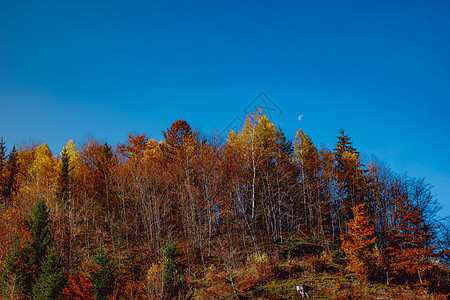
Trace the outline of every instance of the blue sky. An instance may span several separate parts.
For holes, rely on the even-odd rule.
[[[137,131],[158,139],[162,139],[162,133],[174,120],[183,119],[207,134],[215,128],[219,133],[238,117],[260,92],[264,92],[281,111],[273,111],[272,120],[292,138],[300,127],[308,133],[316,144],[333,148],[341,127],[352,137],[356,148],[367,155],[375,154],[395,171],[419,177],[426,177],[444,208],[442,215],[450,215],[450,162],[449,158],[450,100],[450,5],[448,1],[148,1],[38,1],[0,0],[0,132],[9,147],[32,141],[46,142],[56,154],[70,137],[80,144],[91,135],[112,144],[125,140],[128,132]]]

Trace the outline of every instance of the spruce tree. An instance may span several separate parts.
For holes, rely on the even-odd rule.
[[[163,268],[163,293],[164,299],[170,299],[177,298],[179,292],[182,292],[182,288],[183,282],[180,268],[177,264],[177,259],[179,255],[176,242],[170,241],[165,244],[163,251],[163,255],[164,259]]]
[[[354,217],[353,216],[352,207],[355,207],[365,201],[366,183],[364,172],[364,166],[361,162],[361,158],[359,153],[352,145],[351,139],[341,128],[337,144],[335,149],[335,162],[334,171],[337,182],[337,191],[341,199],[341,208],[343,217],[343,221],[341,223],[347,222]]]
[[[12,251],[8,255],[5,261],[5,270],[2,277],[2,288],[5,293],[6,291],[5,286],[13,282],[17,290],[25,296],[30,296],[32,289],[33,279],[33,275],[34,271],[30,262],[31,254],[31,250],[30,243],[23,244],[22,246],[18,237],[16,237],[13,246]],[[0,295],[6,298],[6,295]]]
[[[63,294],[64,287],[66,282],[65,273],[62,267],[61,259],[53,248],[47,252],[43,261],[42,260],[39,276],[37,277],[32,289],[33,295],[33,300],[57,300],[62,298]]]
[[[45,202],[40,198],[32,210],[32,214],[28,221],[28,225],[31,235],[31,240],[21,246],[18,238],[6,261],[6,280],[14,280],[19,291],[28,299],[62,299],[65,282],[65,273],[61,261],[56,252],[52,247],[52,239],[49,214]]]
[[[8,157],[8,160],[6,164],[7,174],[5,185],[2,190],[2,195],[6,200],[6,202],[8,205],[11,200],[11,199],[15,194],[17,190],[17,176],[19,172],[18,156],[17,153],[15,146],[13,146],[13,148]]]
[[[115,275],[115,268],[112,262],[107,254],[101,246],[97,251],[96,255],[92,257],[92,260],[94,265],[89,274],[94,286],[94,291],[97,296],[96,299],[102,300],[107,298],[107,296],[111,294],[114,289]]]
[[[61,299],[65,283],[65,275],[61,261],[56,252],[52,247],[51,222],[46,204],[41,197],[34,207],[29,223],[32,238],[30,263],[35,271],[35,277],[32,289],[33,299]]]
[[[31,248],[31,262],[35,267],[36,271],[39,272],[41,268],[41,265],[44,260],[47,253],[50,245],[52,241],[50,223],[49,214],[44,200],[40,198],[33,209],[32,216],[29,221],[32,239]]]
[[[64,205],[68,201],[70,194],[70,157],[68,151],[66,147],[64,147],[61,154],[61,163],[59,172],[58,183],[56,193],[56,197],[59,202],[59,204]]]
[[[4,192],[3,192],[6,186],[6,173],[6,147],[3,138],[3,136],[0,141],[0,197],[1,203],[4,203],[3,196]]]
[[[0,175],[2,171],[5,168],[6,164],[6,147],[3,138],[3,136],[0,140]]]

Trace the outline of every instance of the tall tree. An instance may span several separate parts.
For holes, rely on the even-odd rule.
[[[31,264],[33,265],[36,272],[40,272],[41,266],[52,242],[51,229],[51,222],[49,217],[49,213],[46,204],[42,198],[40,198],[33,209],[32,215],[29,220],[29,225],[30,227],[32,240],[31,245]]]
[[[148,141],[147,137],[143,133],[142,135],[129,133],[128,138],[128,144],[124,144],[118,143],[117,148],[118,153],[128,158],[133,158],[133,157],[137,158],[142,157],[143,154],[147,147]]]
[[[353,146],[350,137],[341,129],[337,144],[335,149],[335,170],[338,194],[341,202],[336,209],[340,210],[339,226],[340,232],[345,232],[345,222],[348,222],[353,216],[352,207],[355,207],[365,201],[366,183],[364,175],[363,165],[361,162],[359,153]]]
[[[373,271],[374,270],[373,253],[373,248],[375,244],[376,238],[374,235],[375,231],[373,223],[372,223],[365,203],[362,203],[352,209],[354,214],[354,218],[347,223],[349,233],[342,236],[343,241],[342,248],[347,254],[353,271],[359,279],[367,280]]]
[[[16,237],[12,248],[10,252],[9,252],[5,261],[5,271],[3,275],[2,282],[2,288],[3,292],[6,292],[6,284],[13,282],[14,287],[17,291],[25,296],[30,296],[31,294],[35,271],[32,266],[30,262],[31,254],[31,248],[29,243],[22,244],[18,237]],[[6,299],[8,295],[1,295]]]
[[[65,287],[66,279],[61,260],[60,258],[54,249],[50,249],[46,254],[44,260],[41,262],[40,271],[33,285],[32,291],[34,300],[55,300],[62,299],[64,287]]]
[[[315,238],[319,237],[324,238],[324,228],[322,222],[325,218],[327,212],[323,210],[322,200],[326,200],[321,196],[320,181],[320,164],[319,153],[310,138],[300,129],[297,133],[294,142],[294,157],[301,171],[299,175],[299,183],[302,189],[302,197],[303,209],[299,210],[303,213],[303,219],[308,224],[307,229]]]
[[[51,190],[54,184],[55,178],[57,174],[56,162],[53,158],[52,153],[49,148],[47,144],[43,143],[36,148],[35,157],[32,164],[29,169],[28,172],[35,180],[38,187],[42,189],[41,193]]]
[[[18,189],[18,183],[19,165],[17,151],[15,146],[14,146],[8,157],[6,165],[6,182],[4,187],[2,191],[2,195],[5,199],[6,203],[9,204],[16,193]]]
[[[3,199],[3,191],[6,186],[6,158],[7,160],[6,151],[6,147],[4,142],[3,137],[1,137],[0,144],[0,199],[3,205],[4,200]]]
[[[33,283],[33,299],[61,299],[65,282],[65,277],[61,262],[52,245],[53,240],[51,232],[51,222],[47,206],[42,198],[40,198],[33,209],[32,216],[29,221],[32,239],[31,246],[31,253],[30,262],[35,272],[35,280]]]
[[[0,142],[0,171],[1,173],[6,164],[6,148],[5,143],[3,139],[3,137],[1,137]]]
[[[179,254],[176,243],[169,240],[164,247],[163,252],[164,261],[163,266],[163,295],[164,299],[172,299],[179,298],[183,291],[183,277],[181,271],[182,271],[178,265],[177,261]]]
[[[70,196],[71,190],[71,183],[70,174],[71,170],[70,163],[70,158],[68,150],[65,146],[61,153],[61,160],[59,170],[59,174],[57,182],[56,197],[61,206],[65,206],[67,203]]]
[[[439,256],[437,248],[433,242],[435,238],[435,230],[432,225],[427,222],[424,216],[424,211],[422,207],[418,206],[411,202],[406,192],[403,197],[397,198],[394,203],[395,207],[393,215],[394,222],[392,230],[390,247],[386,248],[390,259],[393,276],[395,281],[400,282],[407,280],[421,284],[428,284],[424,275],[434,267],[429,259]]]
[[[115,268],[108,254],[104,251],[103,247],[100,247],[92,258],[93,266],[88,273],[92,281],[94,293],[96,294],[96,299],[102,300],[106,299],[112,293],[114,289],[114,284],[116,276],[115,272]]]
[[[34,299],[61,299],[65,281],[64,271],[60,259],[52,245],[52,239],[49,214],[45,202],[40,198],[34,207],[28,224],[31,235],[31,241],[26,242],[23,247],[14,249],[9,258],[9,264],[11,268],[12,275],[15,275],[21,289],[26,296],[30,296]]]

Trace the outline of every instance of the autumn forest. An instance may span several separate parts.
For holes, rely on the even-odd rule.
[[[15,146],[1,139],[0,147],[0,298],[5,299],[288,299],[299,297],[295,286],[302,284],[309,287],[308,295],[313,299],[443,299],[450,293],[449,245],[450,235],[446,223],[438,217],[439,205],[430,185],[424,180],[395,173],[385,163],[361,154],[346,131],[336,132],[336,142],[333,148],[318,147],[301,128],[291,140],[261,112],[249,114],[240,131],[230,130],[225,140],[215,135],[206,136],[182,120],[176,121],[163,132],[164,140],[157,141],[139,133],[131,133],[123,143],[112,145],[91,138],[78,146],[70,139],[59,153],[53,153],[45,143]]]

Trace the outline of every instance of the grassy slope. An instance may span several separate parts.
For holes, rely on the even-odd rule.
[[[447,296],[431,294],[424,290],[410,287],[406,285],[389,285],[378,283],[361,281],[351,275],[345,263],[345,259],[337,260],[328,255],[319,254],[319,245],[303,240],[285,242],[267,254],[248,256],[244,253],[235,252],[231,254],[228,252],[209,261],[206,271],[188,276],[187,281],[189,288],[188,296],[194,299],[297,299],[301,298],[296,292],[296,285],[305,284],[313,289],[309,293],[309,299],[441,299],[447,299]]]

